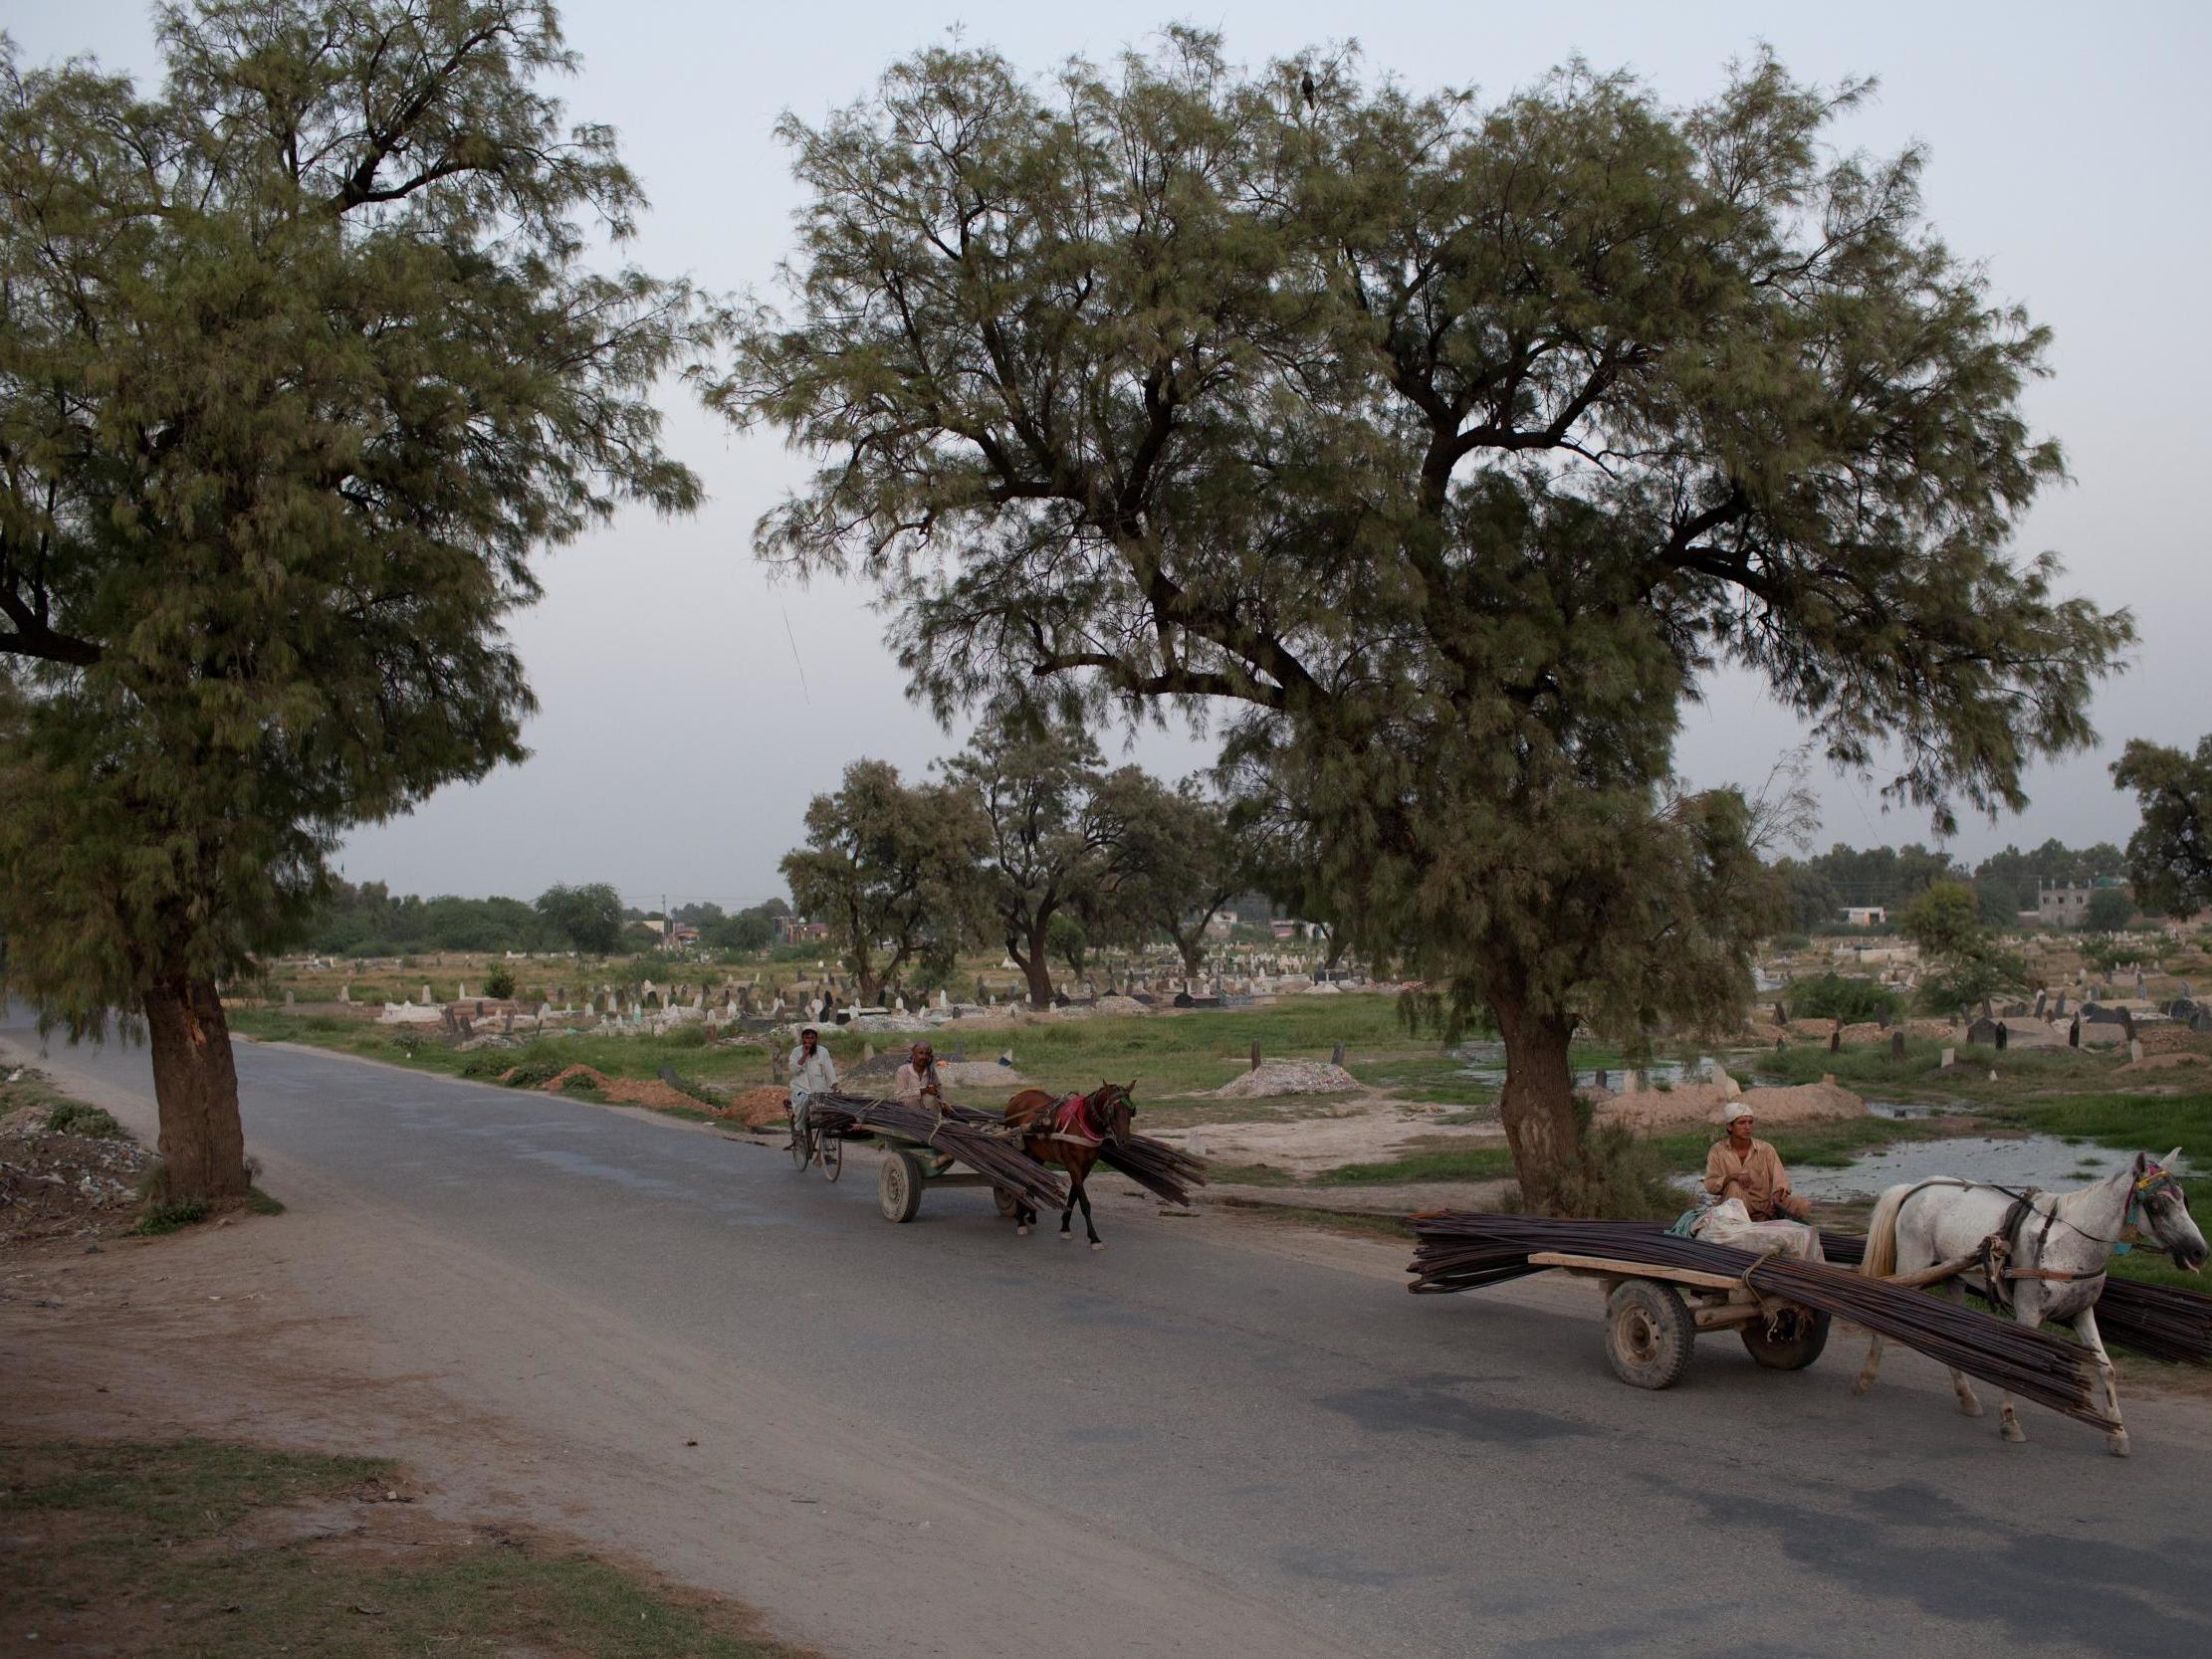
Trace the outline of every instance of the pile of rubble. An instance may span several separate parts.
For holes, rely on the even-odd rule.
[[[0,1243],[107,1236],[127,1231],[139,1206],[141,1185],[156,1155],[123,1135],[70,1133],[47,1128],[52,1106],[43,1104],[22,1107],[0,1121]]]

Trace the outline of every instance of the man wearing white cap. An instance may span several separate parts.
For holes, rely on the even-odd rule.
[[[1755,1223],[1781,1219],[1806,1220],[1811,1210],[1810,1202],[1794,1193],[1780,1156],[1771,1144],[1753,1138],[1754,1114],[1739,1102],[1724,1109],[1723,1120],[1727,1128],[1727,1137],[1713,1145],[1708,1154],[1703,1188],[1717,1199],[1739,1198]]]

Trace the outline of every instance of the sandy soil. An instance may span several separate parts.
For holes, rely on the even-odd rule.
[[[1717,1127],[1722,1106],[1740,1101],[1763,1123],[1772,1124],[1867,1115],[1865,1100],[1852,1091],[1828,1082],[1787,1087],[1741,1089],[1732,1093],[1719,1084],[1678,1084],[1666,1091],[1646,1090],[1601,1101],[1599,1112],[1603,1118],[1630,1123],[1641,1129],[1673,1129],[1702,1126]]]
[[[1442,1125],[1436,1121],[1440,1109],[1414,1107],[1377,1097],[1341,1103],[1331,1114],[1284,1121],[1214,1123],[1183,1130],[1158,1132],[1160,1138],[1214,1160],[1226,1163],[1264,1164],[1302,1177],[1352,1162],[1389,1160],[1416,1148],[1416,1143],[1434,1148],[1439,1142],[1463,1141],[1471,1144],[1503,1144],[1503,1129],[1496,1124]]]

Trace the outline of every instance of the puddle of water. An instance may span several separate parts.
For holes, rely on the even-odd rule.
[[[2021,1188],[2031,1186],[2062,1192],[2077,1189],[2116,1170],[2133,1153],[2091,1144],[2073,1145],[2051,1136],[2030,1136],[2016,1139],[1964,1138],[1896,1144],[1865,1155],[1843,1168],[1800,1167],[1791,1171],[1794,1188],[1807,1197],[1827,1199],[1874,1197],[1891,1185],[1945,1174]]]
[[[1489,1088],[1502,1088],[1506,1072],[1504,1048],[1501,1042],[1482,1041],[1463,1044],[1453,1051],[1454,1057],[1464,1062],[1464,1076]],[[1656,1061],[1640,1069],[1651,1084],[1709,1081],[1714,1062],[1711,1056],[1701,1056],[1687,1065],[1678,1061]],[[1574,1072],[1575,1087],[1589,1087],[1597,1084],[1599,1072],[1586,1068]],[[1618,1089],[1626,1072],[1617,1066],[1605,1071],[1606,1085]]]

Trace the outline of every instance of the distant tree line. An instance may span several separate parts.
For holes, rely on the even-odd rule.
[[[301,947],[321,954],[368,957],[437,952],[536,952],[571,950],[595,956],[658,946],[662,936],[640,925],[649,915],[624,906],[618,892],[609,884],[554,885],[530,903],[515,898],[394,895],[383,882],[353,884],[337,879],[304,931]],[[775,918],[790,915],[790,907],[780,898],[732,914],[711,903],[675,907],[669,920],[698,927],[703,947],[732,952],[760,951],[774,942]]]
[[[1840,924],[1845,907],[1878,907],[1898,912],[1938,883],[1958,883],[1971,891],[1983,924],[1998,929],[2013,927],[2021,914],[2036,909],[2038,885],[2045,882],[2082,882],[2120,876],[2130,868],[2128,858],[2115,844],[2100,843],[2077,850],[2053,838],[2028,852],[2011,845],[1971,866],[1918,844],[1858,849],[1839,842],[1822,855],[1780,861],[1775,868],[1785,888],[1792,925],[1802,933]],[[2095,908],[2089,922],[2106,929],[2124,926],[2135,907],[2125,894],[2115,891],[2111,900]],[[2125,908],[2115,919],[2114,906]]]

